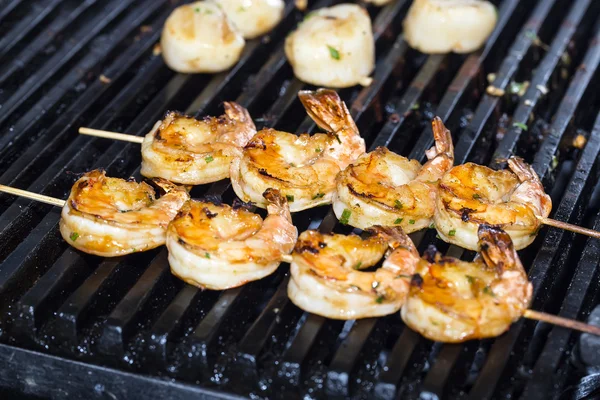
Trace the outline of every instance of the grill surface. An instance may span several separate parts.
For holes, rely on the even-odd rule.
[[[586,398],[598,387],[597,377],[579,363],[574,350],[579,333],[522,319],[500,338],[452,345],[429,342],[405,327],[398,315],[357,321],[333,321],[299,311],[287,298],[287,264],[267,279],[225,292],[201,291],[170,276],[164,248],[116,259],[102,259],[75,251],[61,239],[57,229],[61,210],[27,200],[0,194],[0,384],[8,394],[23,393],[54,398],[177,398],[206,397],[301,398],[345,397],[360,398]],[[283,22],[267,37],[249,42],[239,63],[232,70],[216,75],[180,76],[167,69],[154,50],[163,22],[177,1],[95,0],[4,1],[0,19],[0,183],[65,199],[78,174],[101,166],[114,176],[139,176],[140,153],[138,146],[76,135],[77,127],[84,126],[143,135],[166,110],[177,109],[194,115],[220,114],[220,102],[233,99],[249,109],[259,126],[311,133],[315,127],[296,98],[299,89],[311,88],[295,79],[283,53],[283,37],[303,16],[288,3]],[[422,159],[432,141],[429,119],[438,114],[453,132],[457,164],[469,161],[492,165],[514,153],[526,157],[541,177],[554,203],[552,218],[600,229],[599,201],[600,101],[596,95],[600,60],[600,3],[589,0],[499,1],[499,23],[484,49],[469,55],[422,55],[408,48],[400,29],[410,1],[397,0],[383,9],[370,8],[377,44],[377,65],[372,86],[341,91],[369,147],[384,146],[411,158]],[[520,253],[534,286],[534,309],[584,320],[598,300],[599,242],[552,228],[543,228],[534,244]],[[300,232],[307,229],[344,232],[327,206],[293,215]],[[431,242],[448,254],[470,260],[474,254],[436,240],[434,231],[412,235],[421,252]],[[218,194],[229,202],[235,197],[226,181],[193,189],[192,195]],[[523,97],[511,93],[511,82],[532,82]],[[489,83],[510,93],[500,98],[485,94]],[[583,150],[571,145],[578,134],[588,139]],[[313,9],[332,4],[331,0],[310,3]]]

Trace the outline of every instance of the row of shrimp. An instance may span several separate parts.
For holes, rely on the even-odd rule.
[[[526,307],[532,292],[514,249],[530,244],[539,226],[538,216],[547,216],[552,206],[535,172],[519,158],[509,159],[510,171],[496,171],[470,163],[455,167],[451,135],[438,117],[431,122],[436,145],[425,153],[429,160],[423,165],[380,147],[365,154],[365,144],[345,104],[334,91],[322,89],[314,92],[302,91],[298,95],[308,114],[326,134],[299,135],[268,129],[257,131],[247,110],[235,103],[225,103],[225,116],[198,119],[170,112],[145,136],[142,148],[142,171],[164,194],[158,200],[151,185],[107,177],[102,171],[92,171],[77,181],[62,211],[61,232],[64,238],[81,251],[104,256],[122,255],[167,245],[172,273],[187,282],[203,288],[224,289],[269,276],[293,252],[288,293],[291,300],[305,310],[330,317],[344,319],[384,315],[396,312],[404,305],[402,316],[406,323],[428,337],[446,341],[458,341],[488,335],[506,328]],[[321,234],[310,230],[299,236],[290,213],[330,203],[340,222],[362,229],[368,237]],[[482,259],[470,264],[444,257],[431,250],[422,259],[406,234],[429,226],[433,223],[443,239],[473,250],[482,249]],[[229,177],[240,202],[232,207],[212,199],[192,200],[184,186],[212,182]],[[268,209],[266,219],[248,209],[249,204]],[[372,269],[387,252],[382,267],[372,272],[364,269]],[[485,308],[494,304],[497,314]],[[446,299],[442,303],[431,300],[438,297]],[[505,232],[487,224],[504,227]],[[470,284],[462,285],[460,275]]]

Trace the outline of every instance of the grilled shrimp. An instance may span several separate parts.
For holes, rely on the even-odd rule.
[[[272,30],[282,19],[285,4],[283,0],[214,0],[223,10],[231,21],[241,33],[245,39],[251,39],[262,35]]]
[[[492,32],[497,22],[497,13],[495,7],[489,1],[473,0],[415,0],[411,6],[403,23],[405,38],[410,46],[424,53],[447,53],[452,51],[458,53],[468,53],[480,48]]]
[[[319,86],[324,86],[332,88],[344,88],[359,84],[368,85],[371,80],[369,76],[374,69],[375,61],[375,46],[370,17],[366,10],[355,4],[341,4],[328,8],[322,8],[308,14],[303,22],[285,40],[285,54],[293,69],[296,77],[304,82]]]
[[[199,1],[177,7],[167,19],[164,25],[161,38],[161,51],[164,61],[172,70],[183,73],[213,73],[227,70],[237,62],[245,45],[245,40],[237,29],[218,5],[210,1]]]
[[[541,225],[539,217],[547,217],[551,211],[552,203],[534,170],[520,158],[513,157],[508,160],[510,170],[495,171],[487,167],[469,163],[454,167],[443,177],[439,185],[434,222],[439,235],[445,241],[472,250],[477,250],[478,239],[477,234],[478,225],[484,223],[498,225],[509,234],[517,250],[524,248],[533,242]]]
[[[261,194],[269,187],[277,188],[289,200],[291,212],[295,212],[325,204],[330,204],[335,187],[335,178],[338,173],[365,151],[365,144],[347,108],[336,92],[329,90],[321,89],[315,92],[301,90],[299,97],[311,118],[322,128],[328,132],[327,134],[303,134],[299,135],[268,129],[258,132],[249,142],[244,149],[241,157],[234,159],[231,165],[231,179],[233,188],[238,197],[246,202],[250,201],[263,208],[267,205]]]
[[[333,198],[333,210],[341,222],[363,229],[373,225],[400,225],[407,234],[427,227],[431,224],[435,208],[438,182],[447,171],[452,168],[454,160],[452,138],[440,119],[436,117],[432,122],[433,132],[437,144],[427,152],[429,161],[422,166],[418,161],[405,158],[381,147],[361,156],[336,177],[336,191]]]
[[[231,160],[240,156],[242,149],[256,132],[255,126],[247,110],[235,102],[224,102],[225,114],[219,117],[206,117],[202,120],[172,112],[167,113],[164,119],[156,123],[151,131],[146,135],[142,144],[142,160],[141,175],[148,177],[160,177],[180,184],[191,185],[199,185],[213,182],[229,177],[229,171]]]
[[[369,229],[371,236],[365,239],[357,235],[324,234],[311,230],[302,233],[294,249],[291,267],[291,276],[288,287],[288,295],[294,304],[306,311],[333,319],[352,319],[387,315],[398,311],[404,302],[408,290],[411,277],[420,259],[417,251],[413,243],[400,227],[384,227],[376,226]],[[373,272],[361,271],[375,265],[389,251],[390,253],[380,268]]]
[[[419,265],[417,273],[412,280],[408,296],[401,312],[403,321],[412,329],[433,341],[456,342],[497,336],[509,329],[510,325],[521,317],[530,304],[532,293],[532,288],[519,258],[508,234],[497,227],[482,224],[478,230],[480,254],[473,262],[466,262],[450,257],[443,257],[432,248],[428,252],[429,262]]]
[[[172,273],[188,283],[203,288],[218,290],[236,287],[269,275],[275,271],[285,255],[291,253],[298,235],[296,227],[292,223],[289,208],[285,199],[274,189],[267,189],[264,194],[267,203],[268,216],[263,220],[260,216],[241,207],[233,207],[223,204],[213,204],[213,202],[192,200],[186,203],[168,228],[166,245],[169,251],[169,261]]]
[[[108,177],[103,170],[94,170],[85,174],[75,183],[62,211],[62,217],[60,223],[60,231],[63,237],[70,245],[84,252],[106,257],[118,256],[151,249],[165,244],[167,226],[185,202],[190,198],[186,190],[163,179],[155,179],[154,183],[167,193],[157,200],[153,189],[149,184]]]

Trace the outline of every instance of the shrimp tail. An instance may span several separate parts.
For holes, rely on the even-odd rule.
[[[440,117],[436,116],[432,121],[432,130],[435,142],[435,146],[430,149],[426,151],[427,158],[432,159],[438,155],[442,154],[445,155],[453,160],[454,158],[453,140],[452,139],[451,133],[446,127]]]
[[[497,269],[499,274],[508,269],[512,269],[516,268],[523,269],[522,265],[509,234],[497,226],[485,224],[481,224],[478,229],[478,233],[480,253],[484,261],[488,267]]]
[[[224,102],[223,104],[225,113],[230,119],[246,124],[253,129],[256,130],[255,125],[247,109],[235,102]]]
[[[187,192],[187,190],[185,187],[177,185],[165,179],[161,178],[153,178],[151,181],[154,185],[160,189],[163,194],[172,192],[177,191],[181,191],[183,190]]]
[[[300,100],[305,108],[308,114],[319,127],[329,133],[334,133],[344,129],[349,129],[358,134],[358,129],[348,109],[339,96],[337,92],[329,89],[319,89],[316,91],[300,91],[298,95]]]
[[[377,225],[369,228],[367,231],[377,234],[384,238],[388,243],[391,249],[394,250],[398,248],[403,248],[407,250],[418,257],[419,256],[418,251],[410,238],[404,231],[400,226],[395,226],[385,227]]]
[[[280,194],[279,190],[272,188],[267,188],[263,194],[263,196],[268,202],[267,209],[269,215],[278,215],[282,216],[291,221],[291,216],[288,203],[285,197]]]
[[[513,156],[507,160],[510,170],[518,177],[521,182],[532,181],[539,181],[539,178],[536,173],[532,166],[525,162],[522,158]]]

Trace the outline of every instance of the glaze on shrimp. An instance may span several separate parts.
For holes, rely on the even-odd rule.
[[[105,257],[113,257],[151,249],[165,244],[167,226],[185,202],[189,199],[189,195],[185,189],[163,179],[155,179],[154,183],[166,193],[157,200],[153,189],[149,184],[108,177],[103,170],[94,170],[82,176],[74,185],[62,211],[60,225],[61,236],[71,245],[84,252]]]
[[[272,129],[265,129],[257,133],[244,148],[242,155],[231,163],[231,179],[233,188],[238,197],[246,202],[252,202],[263,209],[267,204],[261,194],[268,188],[276,188],[289,200],[291,212],[295,212],[322,205],[330,204],[335,187],[335,178],[338,173],[365,151],[365,144],[346,106],[337,93],[331,90],[321,89],[315,92],[301,90],[299,97],[309,115],[327,134],[305,134],[297,135]]]

